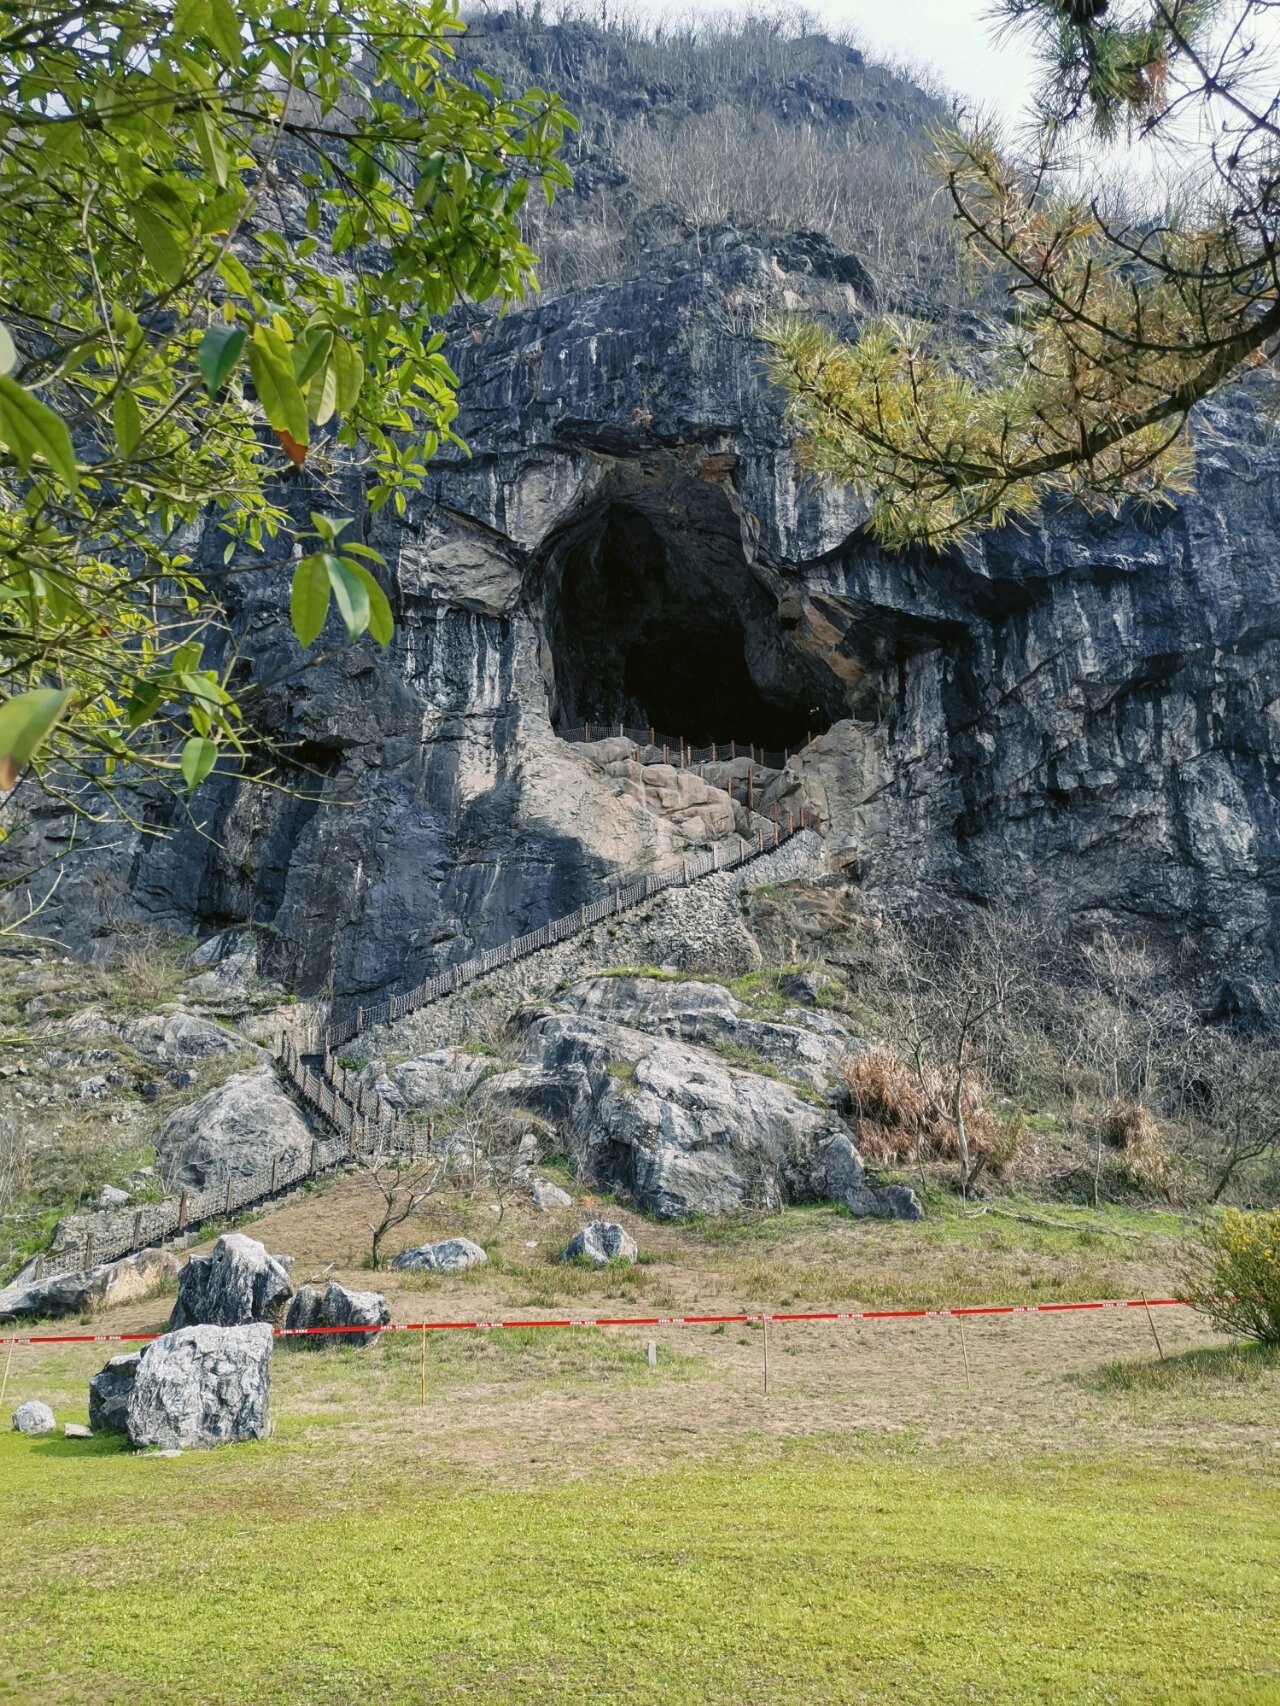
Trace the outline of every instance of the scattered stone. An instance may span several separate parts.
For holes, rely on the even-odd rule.
[[[90,1427],[80,1424],[68,1422],[64,1424],[63,1433],[65,1438],[78,1439],[88,1439],[93,1437]]]
[[[100,1208],[107,1209],[123,1207],[132,1201],[131,1192],[106,1183],[101,1189],[98,1200]]]
[[[294,1289],[286,1268],[260,1243],[238,1232],[221,1235],[209,1255],[193,1257],[179,1274],[178,1295],[169,1322],[170,1331],[193,1325],[236,1326],[259,1321],[278,1322]]]
[[[531,1194],[534,1204],[541,1212],[548,1212],[554,1208],[564,1208],[572,1205],[573,1199],[567,1192],[552,1182],[541,1178],[535,1178],[532,1185]]]
[[[865,1187],[860,1191],[850,1193],[843,1199],[851,1214],[857,1217],[877,1217],[913,1221],[923,1219],[923,1208],[912,1189],[901,1184],[882,1187]]]
[[[561,1253],[560,1261],[568,1261],[585,1259],[599,1269],[615,1261],[631,1263],[637,1259],[638,1248],[634,1239],[620,1224],[591,1221],[579,1231]]]
[[[200,1448],[267,1437],[269,1433],[270,1360],[273,1342],[272,1328],[263,1322],[234,1327],[194,1326],[167,1333],[142,1351],[127,1408],[127,1430],[133,1447]]]
[[[144,1299],[155,1294],[178,1272],[179,1260],[171,1250],[149,1249],[87,1271],[53,1274],[39,1280],[20,1278],[0,1293],[0,1321],[27,1318],[45,1319],[93,1313],[108,1306]]]
[[[392,1269],[449,1273],[459,1272],[488,1263],[486,1253],[480,1246],[465,1238],[455,1238],[433,1244],[410,1248],[400,1252],[390,1263]]]
[[[382,1328],[390,1323],[390,1313],[383,1293],[350,1290],[332,1281],[322,1290],[318,1286],[304,1285],[292,1300],[285,1322],[286,1331],[308,1328],[363,1327]],[[378,1331],[357,1331],[349,1333],[331,1332],[285,1339],[284,1343],[295,1349],[322,1349],[335,1345],[365,1346],[378,1338]]]
[[[89,1382],[89,1426],[95,1432],[128,1433],[127,1418],[128,1403],[134,1388],[141,1351],[114,1356]]]
[[[39,1400],[29,1400],[19,1405],[12,1414],[12,1429],[21,1433],[34,1436],[46,1434],[54,1431],[56,1424],[54,1413],[47,1404]]]

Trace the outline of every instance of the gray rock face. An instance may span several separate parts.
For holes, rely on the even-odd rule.
[[[845,290],[857,315],[860,267],[792,234],[751,243],[721,228],[689,248],[655,251],[636,278],[547,300],[488,324],[460,323],[451,346],[469,458],[442,453],[406,518],[367,512],[358,473],[339,467],[340,499],[392,566],[398,633],[384,654],[368,639],[300,675],[276,577],[246,564],[223,585],[245,654],[267,680],[262,720],[323,775],[323,800],[255,796],[225,778],[201,794],[206,824],[121,849],[118,862],[141,912],[186,927],[253,912],[274,974],[303,994],[331,986],[340,998],[400,987],[594,899],[613,876],[669,864],[688,838],[633,794],[643,780],[613,773],[554,737],[566,725],[666,725],[667,734],[791,751],[762,805],[819,807],[831,852],[889,890],[909,884],[996,899],[1027,878],[1062,917],[1199,934],[1213,957],[1274,1000],[1280,948],[1280,532],[1273,499],[1276,456],[1254,378],[1202,408],[1196,491],[1161,513],[1090,517],[1068,506],[948,552],[880,550],[855,496],[798,479],[793,442],[752,330],[762,315]],[[51,909],[67,922],[83,890],[67,883]],[[218,575],[223,538],[211,522],[203,554]]]
[[[141,1355],[126,1412],[127,1432],[135,1450],[155,1446],[178,1451],[266,1438],[269,1434],[270,1361],[273,1341],[272,1327],[262,1323],[235,1327],[195,1326],[168,1333],[148,1346]]]
[[[17,1407],[12,1414],[11,1425],[13,1430],[29,1435],[41,1435],[53,1432],[56,1426],[55,1416],[51,1408],[41,1400],[28,1400]]]
[[[597,1268],[603,1268],[614,1262],[633,1263],[638,1255],[638,1247],[633,1237],[618,1223],[610,1223],[594,1220],[582,1227],[561,1253],[560,1261],[585,1261]]]
[[[719,984],[621,976],[589,979],[562,994],[557,1003],[581,1013],[688,1042],[745,1051],[760,1058],[782,1074],[813,1089],[825,1089],[834,1081],[836,1066],[852,1045],[847,1030],[828,1015],[811,1015],[800,1010],[788,1015],[788,1022],[765,1021],[750,1016],[729,990]]]
[[[173,1013],[150,1015],[126,1022],[121,1029],[122,1036],[140,1055],[157,1063],[177,1067],[190,1067],[212,1058],[244,1053],[261,1055],[262,1051],[242,1036],[195,1014],[177,1010]]]
[[[294,1289],[285,1266],[258,1242],[237,1232],[220,1235],[210,1255],[191,1258],[179,1274],[178,1293],[169,1322],[170,1330],[199,1325],[230,1327],[255,1322],[278,1322]]]
[[[247,1177],[268,1170],[278,1156],[282,1163],[299,1161],[309,1152],[311,1140],[308,1128],[268,1064],[233,1076],[222,1085],[174,1113],[155,1137],[160,1174],[171,1188],[203,1188],[233,1175]]]
[[[827,1194],[817,1176],[819,1150],[844,1128],[829,1109],[809,1103],[788,1085],[727,1063],[713,1052],[575,1014],[543,1012],[528,1022],[518,1067],[489,1081],[487,1093],[543,1112],[564,1130],[588,1176],[603,1188],[623,1190],[641,1207],[667,1219],[733,1212],[752,1205],[779,1206],[784,1200]]]
[[[383,1295],[375,1292],[350,1290],[335,1282],[329,1282],[325,1288],[309,1285],[301,1287],[290,1305],[284,1326],[290,1331],[312,1328],[332,1329],[345,1327],[375,1329],[347,1333],[331,1331],[285,1339],[284,1343],[295,1349],[322,1349],[338,1345],[367,1346],[379,1337],[376,1329],[390,1324],[390,1313]]]
[[[466,1097],[486,1074],[492,1063],[488,1057],[459,1048],[442,1048],[425,1056],[398,1064],[385,1071],[373,1074],[376,1088],[393,1106],[412,1108],[439,1108]]]
[[[455,1238],[428,1245],[402,1250],[390,1263],[392,1269],[449,1273],[464,1271],[487,1263],[487,1255],[480,1246],[465,1238]]]
[[[105,1307],[154,1295],[178,1270],[178,1258],[169,1250],[148,1249],[85,1272],[57,1274],[40,1280],[19,1281],[0,1292],[0,1320],[53,1318],[90,1313]]]
[[[127,1416],[129,1400],[132,1394],[142,1353],[134,1352],[115,1356],[89,1381],[89,1425],[94,1432],[128,1433]]]

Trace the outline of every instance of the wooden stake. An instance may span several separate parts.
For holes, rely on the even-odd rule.
[[[959,1328],[966,1379],[966,1389],[971,1391],[971,1380],[969,1360],[967,1354],[967,1346],[965,1334],[963,1317],[957,1317]]]
[[[0,1406],[2,1406],[9,1376],[9,1370],[13,1354],[15,1340],[12,1336],[9,1342],[3,1376],[0,1380]]]
[[[425,1407],[426,1397],[426,1381],[425,1358],[426,1330],[425,1325],[420,1331],[420,1407]]]
[[[764,1392],[767,1397],[769,1390],[768,1328],[768,1322],[766,1318],[763,1322],[763,1360]]]
[[[1142,1298],[1144,1307],[1152,1335],[1161,1361],[1166,1359],[1159,1339],[1154,1320],[1145,1292],[1142,1292]]]

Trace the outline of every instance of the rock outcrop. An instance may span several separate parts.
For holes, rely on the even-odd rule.
[[[273,1341],[272,1327],[261,1323],[234,1327],[196,1326],[170,1332],[150,1344],[141,1354],[126,1411],[127,1430],[134,1449],[153,1447],[182,1450],[267,1438],[270,1432],[270,1363]]]
[[[313,1285],[303,1285],[294,1297],[285,1320],[286,1331],[300,1335],[282,1341],[291,1348],[317,1350],[340,1345],[367,1346],[377,1339],[379,1328],[389,1325],[391,1318],[385,1297],[377,1292],[351,1290],[331,1281],[323,1289]],[[324,1332],[303,1336],[303,1329],[324,1328]],[[347,1327],[360,1330],[345,1332],[332,1330]]]
[[[19,1281],[0,1292],[0,1321],[24,1318],[37,1319],[89,1314],[106,1307],[154,1296],[178,1271],[178,1257],[166,1249],[148,1249],[87,1271],[56,1274],[37,1280]]]
[[[160,1174],[170,1188],[204,1188],[234,1176],[249,1177],[267,1172],[278,1158],[282,1165],[301,1162],[310,1151],[311,1135],[296,1107],[284,1091],[271,1066],[265,1065],[237,1074],[196,1101],[177,1110],[157,1133],[155,1141]]]
[[[220,1235],[209,1255],[192,1257],[179,1273],[178,1294],[169,1321],[169,1330],[198,1325],[229,1327],[256,1322],[278,1323],[294,1290],[287,1269],[277,1257],[270,1255],[262,1244],[240,1233]]]

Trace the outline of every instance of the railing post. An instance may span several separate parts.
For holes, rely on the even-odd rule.
[[[308,1176],[314,1175],[317,1170],[317,1142],[313,1140],[311,1146],[308,1171]]]
[[[279,1155],[278,1151],[273,1160],[271,1176],[270,1193],[273,1197],[277,1189],[279,1164]]]
[[[179,1204],[177,1230],[182,1233],[186,1228],[189,1210],[188,1193],[184,1190],[181,1194]]]
[[[229,1171],[227,1179],[224,1210],[224,1214],[229,1214],[231,1210],[232,1194],[232,1184],[233,1176]]]
[[[90,1270],[93,1265],[93,1259],[94,1237],[91,1230],[86,1233],[85,1246],[84,1267],[86,1271]]]
[[[142,1241],[142,1224],[143,1212],[141,1208],[135,1210],[132,1237],[134,1248],[139,1247]]]

